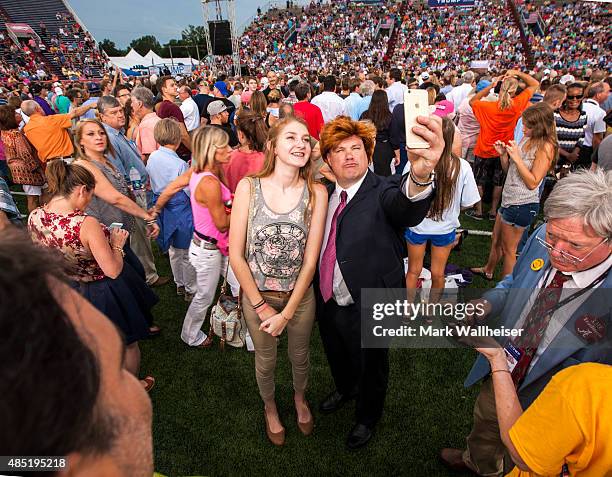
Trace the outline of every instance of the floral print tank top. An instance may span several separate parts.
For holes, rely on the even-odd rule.
[[[70,279],[81,282],[91,282],[103,279],[105,276],[90,251],[86,249],[80,239],[80,228],[87,214],[78,210],[66,215],[46,211],[43,207],[39,207],[30,214],[28,221],[28,228],[33,241],[43,246],[60,252],[69,265],[68,275]],[[110,233],[107,227],[101,224],[106,237],[110,239]]]

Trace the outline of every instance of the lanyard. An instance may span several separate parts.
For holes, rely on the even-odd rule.
[[[601,274],[592,282],[584,288],[574,293],[562,300],[552,307],[548,312],[552,314],[562,307],[586,293],[588,291],[592,289],[604,280],[607,276],[609,272],[609,268]],[[551,274],[553,269],[551,268],[547,273],[546,277],[543,283],[546,284]]]

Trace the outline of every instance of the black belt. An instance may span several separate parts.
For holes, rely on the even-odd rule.
[[[195,235],[201,239],[215,245],[218,243],[218,240],[212,237],[207,236],[198,232],[194,230]]]

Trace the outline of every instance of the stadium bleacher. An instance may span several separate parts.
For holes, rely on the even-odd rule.
[[[37,48],[33,52],[44,65],[46,72],[61,79],[77,79],[83,76],[92,78],[101,77],[107,59],[98,49],[94,39],[74,17],[70,7],[62,0],[0,0],[0,32],[8,38],[6,23],[25,23],[40,37],[43,47]]]

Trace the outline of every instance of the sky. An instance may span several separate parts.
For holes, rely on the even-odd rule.
[[[126,48],[132,40],[141,36],[151,34],[157,37],[158,41],[163,44],[172,38],[181,38],[180,32],[190,24],[196,25],[203,25],[203,13],[200,0],[67,0],[88,30],[92,32],[97,42],[109,37],[120,48]],[[263,7],[269,3],[275,3],[284,6],[285,2],[280,0],[273,2],[266,0],[235,0],[236,24],[239,31],[256,13],[258,5]],[[214,15],[214,3],[209,5],[209,12]],[[223,19],[227,19],[224,13]]]

